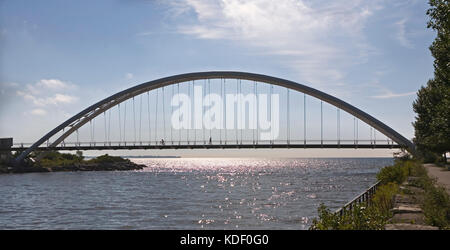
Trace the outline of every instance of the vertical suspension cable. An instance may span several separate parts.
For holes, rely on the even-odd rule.
[[[239,79],[239,100],[240,104],[239,105],[240,109],[240,113],[241,125],[243,125],[240,130],[240,144],[242,144],[242,139],[243,131],[245,127],[245,118],[243,117],[243,113],[245,113],[245,102],[243,105],[242,101],[243,101],[241,97],[242,97],[242,86],[241,79]]]
[[[149,145],[151,145],[151,124],[150,107],[150,102],[149,91],[147,91],[147,107],[148,123],[148,131]]]
[[[377,140],[376,139],[376,131],[374,128],[374,144],[376,145]]]
[[[273,96],[273,84],[270,84],[270,121],[272,121],[273,117],[272,108],[273,110],[272,94]],[[270,142],[272,145],[274,140],[273,135],[273,130],[271,127],[270,134],[271,134],[270,137]]]
[[[256,144],[258,144],[259,138],[259,105],[258,88],[258,82],[255,82],[255,87],[256,103]]]
[[[90,147],[93,141],[93,137],[92,132],[93,134],[92,125],[92,120],[89,121],[90,129],[90,141],[89,143]]]
[[[236,79],[236,95],[238,98],[237,103],[236,101],[237,105],[236,113],[235,126],[236,124],[235,130],[235,134],[236,144],[239,144],[238,139],[238,126],[239,112],[240,108],[239,110],[239,101],[238,92],[239,94],[238,85],[239,79]]]
[[[165,120],[166,122],[165,111],[165,90],[164,92],[165,87],[162,87],[162,103],[163,113],[162,111],[163,119],[163,139],[165,142],[166,138],[166,124]]]
[[[356,144],[358,144],[358,139],[359,141],[358,137],[359,139],[358,123],[358,119],[356,119]]]
[[[109,115],[107,116],[109,116],[108,119],[108,143],[110,146],[111,142],[110,136],[111,130],[111,109],[108,110]]]
[[[203,114],[204,108],[202,104],[201,115],[202,119],[201,118],[202,122],[202,126],[203,138],[204,144],[206,144],[205,128],[203,118]],[[206,89],[206,79],[205,79],[202,86],[202,103],[203,103],[204,92],[203,90]]]
[[[104,116],[104,130],[105,134],[104,143],[103,142],[104,146],[106,146],[107,138],[107,128],[106,115],[106,111],[103,112]]]
[[[142,143],[142,98],[143,98],[141,93],[140,98],[140,104],[139,113],[140,111],[139,118],[139,141],[141,145]]]
[[[158,140],[157,136],[158,128],[157,124],[158,116],[158,96],[159,88],[157,88],[156,91],[156,95],[155,112],[155,143],[158,144]]]
[[[304,144],[306,147],[306,94],[304,94],[304,106],[303,104],[304,110],[304,129],[303,134],[304,140]]]
[[[77,145],[80,146],[79,139],[79,132],[77,128],[76,132],[77,140]]]
[[[191,125],[190,123],[187,129],[186,138],[186,140],[188,145],[190,144],[189,139],[189,135],[191,131],[190,132],[191,128],[190,130],[191,126]],[[191,87],[190,82],[186,83],[188,84],[188,96],[191,96]],[[189,116],[188,120],[190,120],[192,116],[191,109],[189,109]],[[194,84],[194,81],[191,83]]]
[[[224,125],[223,122],[224,121],[223,118],[224,113],[223,110],[223,105],[224,101],[223,94],[223,80],[224,79],[220,78],[220,83],[221,99],[222,101],[220,105],[221,105],[221,109],[220,110],[221,114],[220,119],[220,124],[221,124],[219,128],[219,139],[221,145],[222,143],[222,130]]]
[[[181,107],[180,101],[180,99],[179,95],[180,97],[179,88],[179,83],[177,83],[177,102]],[[179,128],[179,146],[181,143],[181,128]]]
[[[212,107],[211,100],[211,88],[210,79],[208,79],[208,101],[211,106],[209,107]],[[209,142],[213,143],[212,142],[212,126],[209,130],[210,134],[209,132]]]
[[[126,102],[124,102],[124,123],[123,130],[124,128],[123,135],[124,143],[126,146]]]
[[[225,103],[224,108],[224,142],[226,145],[227,141],[227,120],[226,113],[227,115],[226,108],[227,108],[226,101],[226,79],[223,79],[224,85],[224,96],[225,100],[224,103]]]
[[[321,145],[323,145],[323,102],[321,99]]]
[[[122,131],[121,126],[122,128],[121,121],[121,117],[120,102],[118,105],[119,123],[119,146],[122,140]]]
[[[171,142],[173,146],[173,126],[170,126],[170,132]],[[175,85],[172,85],[172,97],[171,97],[172,99],[174,95],[174,91]],[[173,105],[171,105],[171,111],[170,118],[173,114]]]
[[[290,142],[290,102],[289,97],[290,91],[289,93],[289,88],[285,88],[287,89],[287,144],[291,143]]]
[[[92,131],[93,136],[92,140],[93,142],[94,147],[96,145],[95,132],[95,126],[96,120],[94,117],[92,120],[93,127],[92,128],[93,133]]]
[[[256,82],[254,81],[253,87],[253,91],[255,96],[254,102],[255,100],[255,105],[253,109],[254,114],[253,115],[252,119],[254,120],[252,121],[255,121],[256,117],[255,118],[256,114],[256,110],[255,112],[257,104],[256,101]],[[253,144],[255,144],[255,129],[253,126],[252,131],[252,136]],[[254,126],[254,122],[253,123]]]
[[[193,127],[192,111],[191,111],[193,106],[191,102],[191,109],[189,109],[189,118],[190,116],[189,121],[190,121],[189,123],[189,127],[190,129],[192,125]],[[189,93],[189,97],[194,96],[195,90],[195,82],[193,79],[192,84],[192,96],[190,91]],[[193,129],[194,133],[194,146],[196,143],[196,139],[197,141],[196,136],[197,132],[195,127],[195,125]],[[188,99],[191,100],[192,100],[192,98]]]
[[[340,110],[341,109],[337,108],[337,140],[339,146],[340,144]]]
[[[137,143],[136,142],[136,125],[135,110],[135,100],[134,95],[132,99],[133,105],[133,119],[134,135],[134,140],[133,144]]]
[[[238,106],[239,110],[238,113],[239,116],[237,120],[238,120],[238,124],[240,124],[241,125],[238,131],[240,135],[240,144],[242,144],[242,130],[244,130],[243,125],[242,127],[243,123],[245,126],[245,121],[246,120],[242,121],[242,111],[243,111],[241,94],[242,92],[242,86],[241,79],[239,79],[238,82],[239,82],[239,86],[238,91],[239,89],[238,98]]]

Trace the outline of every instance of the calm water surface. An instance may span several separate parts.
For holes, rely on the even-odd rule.
[[[375,176],[380,168],[393,162],[391,158],[339,159],[247,159],[211,158],[179,158],[155,159],[131,159],[148,167],[141,171],[111,172],[76,172],[42,173],[0,175],[0,229],[307,229],[313,219],[317,214],[317,208],[321,202],[333,209],[337,209],[375,182]]]

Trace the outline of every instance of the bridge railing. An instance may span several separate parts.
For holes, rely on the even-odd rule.
[[[368,206],[372,205],[371,204],[371,201],[377,189],[380,185],[381,181],[377,181],[376,183],[371,186],[363,192],[347,203],[341,208],[334,213],[340,215],[338,216],[343,216],[347,213],[352,211],[356,204],[364,204]]]
[[[356,148],[359,145],[396,145],[398,144],[389,139],[385,140],[239,140],[228,139],[226,140],[204,140],[188,141],[188,140],[140,141],[105,141],[93,142],[89,141],[69,142],[61,142],[57,147],[74,147],[103,146],[135,146],[158,145],[212,145],[210,144],[219,145],[225,144],[246,145],[268,145],[272,144],[279,145],[300,145],[304,144],[311,145],[355,145]],[[34,143],[14,143],[13,148],[27,148],[29,147]],[[53,143],[48,142],[41,145],[40,147],[48,147]]]

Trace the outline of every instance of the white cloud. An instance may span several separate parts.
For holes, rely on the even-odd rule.
[[[5,83],[2,83],[1,86],[7,88],[15,88],[19,86],[19,84],[14,82],[9,82]]]
[[[79,99],[77,97],[63,94],[57,93],[52,96],[48,97],[40,97],[21,91],[16,91],[17,95],[22,96],[25,100],[33,102],[33,104],[37,106],[44,107],[49,105],[68,104],[73,103]]]
[[[12,92],[13,93],[15,92],[15,88],[16,90],[18,86],[19,88],[19,84],[14,82],[8,82],[4,83],[0,83],[0,95],[7,95],[7,94]]]
[[[16,93],[18,96],[22,96],[26,101],[32,102],[35,106],[40,107],[45,107],[50,105],[69,104],[76,102],[78,99],[77,97],[63,93],[65,91],[74,89],[77,86],[57,79],[43,79],[34,84],[27,84],[23,90],[17,90]]]
[[[147,32],[142,32],[135,34],[138,36],[149,36],[155,34],[155,32],[149,31]]]
[[[377,95],[372,95],[368,96],[368,97],[376,99],[389,99],[408,96],[415,95],[416,93],[415,91],[399,93],[395,93],[387,87],[384,86],[390,84],[381,84],[378,79],[374,79],[370,82],[368,82],[359,86],[361,88],[371,89],[371,93],[376,92],[381,93]],[[375,73],[379,74],[377,75],[382,75],[387,71],[379,71]]]
[[[366,21],[373,13],[381,8],[377,1],[339,0],[330,2],[299,0],[250,0],[246,1],[236,0],[211,1],[191,0],[183,0],[184,5],[179,2],[172,7],[178,9],[178,13],[187,13],[189,9],[194,11],[196,18],[194,23],[188,24],[184,23],[179,25],[178,31],[184,34],[191,35],[201,39],[229,39],[259,49],[261,54],[271,54],[277,56],[282,63],[300,73],[301,79],[316,84],[324,84],[338,81],[345,77],[346,67],[366,61],[368,56],[374,49],[366,42],[363,32]]]
[[[36,85],[38,87],[42,87],[52,89],[65,89],[70,87],[71,85],[67,83],[57,79],[41,79],[43,80],[38,81]]]
[[[40,80],[34,84],[27,84],[24,91],[25,91],[31,94],[36,95],[44,94],[50,92],[60,91],[73,90],[77,88],[77,86],[68,82],[63,81],[56,79],[42,79]]]
[[[126,73],[125,77],[127,78],[125,79],[131,79],[135,76],[131,73]]]
[[[55,94],[53,97],[47,98],[48,103],[55,104],[55,105],[60,103],[64,103],[68,104],[73,103],[78,100],[78,98],[74,96],[67,95],[61,94]]]
[[[405,19],[403,19],[395,23],[396,29],[397,27],[397,32],[394,37],[403,47],[409,48],[413,48],[413,44],[412,43],[407,37],[406,30],[406,25],[405,25],[407,20]]]
[[[47,111],[43,109],[34,109],[29,112],[33,115],[42,116],[47,114]]]
[[[380,95],[372,96],[372,98],[381,99],[387,99],[401,97],[414,95],[417,93],[413,91],[414,92],[398,93],[393,93],[389,91],[388,91],[384,94]]]

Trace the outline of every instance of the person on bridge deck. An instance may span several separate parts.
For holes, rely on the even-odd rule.
[[[165,143],[164,139],[161,139],[161,145],[165,145]]]
[[[212,144],[212,139],[213,138],[209,137],[209,144]]]

